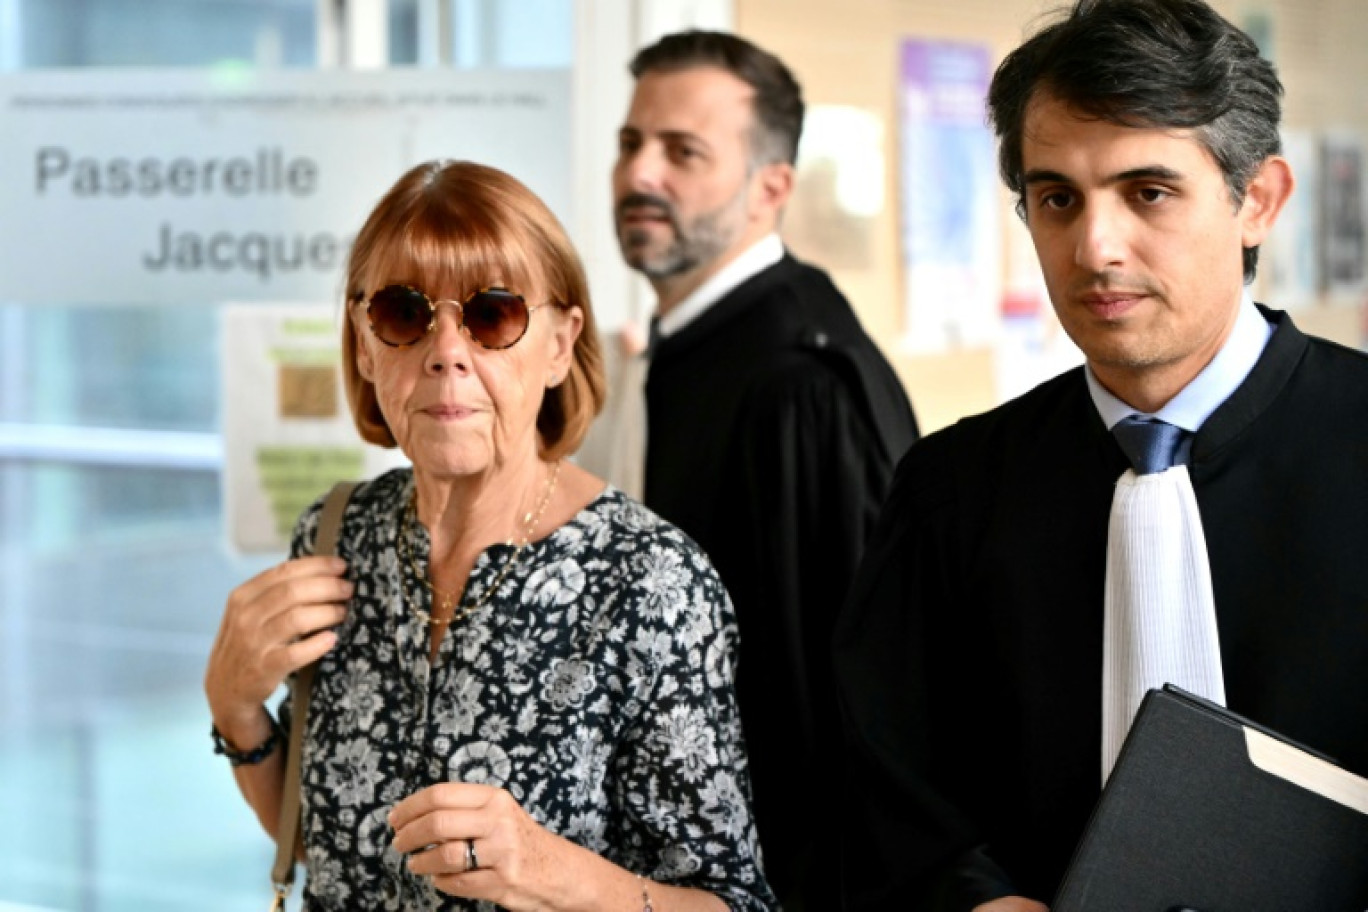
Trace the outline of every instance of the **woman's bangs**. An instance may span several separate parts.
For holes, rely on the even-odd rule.
[[[523,239],[507,227],[487,219],[476,221],[461,218],[452,213],[437,213],[430,210],[418,214],[392,242],[390,250],[378,251],[377,264],[385,273],[374,277],[373,285],[398,282],[415,286],[433,298],[462,300],[477,291],[498,284],[528,298],[533,293],[534,273]]]

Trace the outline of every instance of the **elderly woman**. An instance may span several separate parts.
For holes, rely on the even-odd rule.
[[[206,688],[219,748],[234,760],[238,785],[268,831],[275,829],[284,775],[281,729],[264,704],[289,673],[319,659],[302,763],[306,909],[330,909],[764,910],[774,905],[760,868],[733,683],[735,624],[729,600],[707,559],[689,539],[635,502],[568,461],[603,399],[601,359],[583,270],[560,224],[528,189],[501,171],[459,162],[424,164],[406,173],[380,202],[355,240],[348,268],[343,346],[346,384],[356,424],[367,441],[402,448],[413,468],[389,472],[358,488],[345,511],[337,557],[311,556],[319,505],[300,518],[289,560],[233,590],[208,666]]]

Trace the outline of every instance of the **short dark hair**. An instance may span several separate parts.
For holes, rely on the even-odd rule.
[[[584,326],[574,344],[571,369],[562,382],[546,391],[537,418],[541,457],[552,460],[575,452],[605,400],[606,386],[602,354],[585,274],[578,256],[562,226],[544,202],[516,178],[494,168],[467,161],[429,161],[408,169],[376,205],[354,241],[347,266],[342,342],[344,382],[356,427],[364,440],[383,447],[396,447],[396,441],[381,410],[374,384],[361,375],[357,361],[357,334],[364,324],[360,304],[381,285],[398,277],[423,287],[477,289],[496,277],[513,287],[529,288],[539,283],[557,305],[581,309]]]
[[[1024,215],[1023,130],[1029,103],[1039,94],[1048,95],[1087,116],[1128,127],[1189,128],[1220,166],[1234,205],[1242,203],[1249,182],[1267,158],[1282,151],[1279,129],[1283,88],[1271,63],[1262,57],[1254,41],[1201,0],[1078,0],[1074,7],[1007,56],[994,75],[988,97],[989,115],[1000,142],[999,165],[1003,181],[1018,197],[1018,212]],[[1244,249],[1245,281],[1254,278],[1258,247]]]
[[[735,34],[700,30],[689,30],[667,35],[638,52],[629,65],[632,76],[638,80],[646,73],[666,74],[704,67],[721,69],[749,85],[754,91],[755,126],[751,141],[752,165],[795,162],[804,119],[804,104],[801,87],[785,64],[772,54]]]

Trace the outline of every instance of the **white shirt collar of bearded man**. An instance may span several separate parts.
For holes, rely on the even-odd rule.
[[[784,247],[777,233],[770,233],[745,250],[659,319],[658,332],[663,337],[676,333],[695,320],[742,283],[780,261],[784,255]]]

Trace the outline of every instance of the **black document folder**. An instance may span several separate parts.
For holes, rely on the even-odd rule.
[[[1051,909],[1062,912],[1368,912],[1368,781],[1297,745],[1214,704],[1171,687],[1147,694]],[[1345,724],[1368,725],[1368,720],[1352,719]]]

